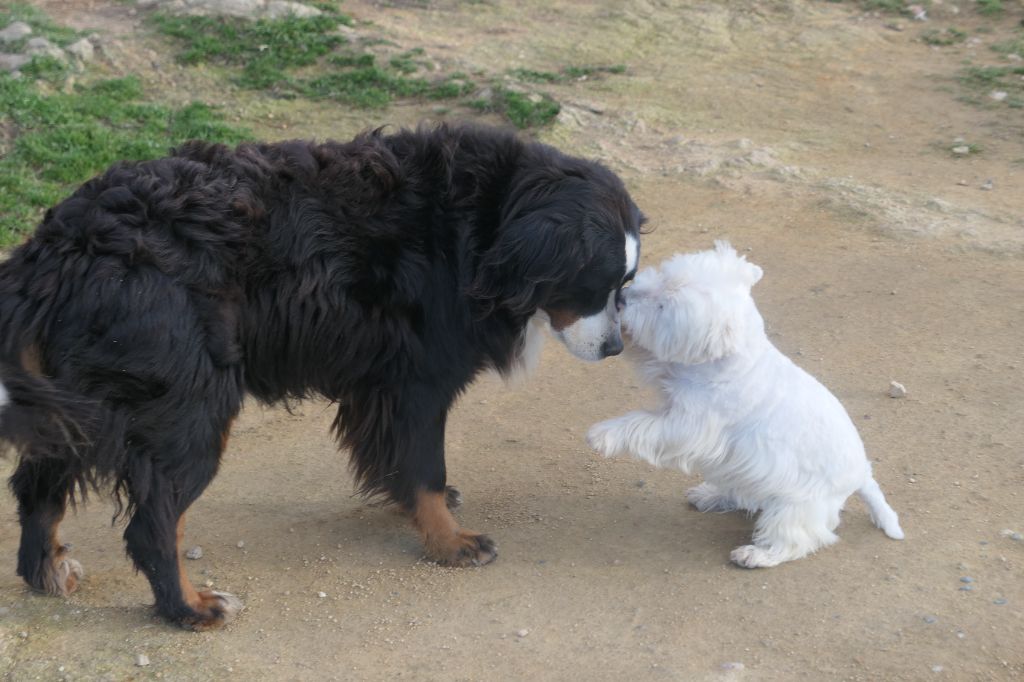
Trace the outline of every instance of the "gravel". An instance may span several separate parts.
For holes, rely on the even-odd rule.
[[[891,381],[889,387],[889,396],[892,398],[902,398],[907,395],[907,391],[905,387],[900,383],[895,381]]]

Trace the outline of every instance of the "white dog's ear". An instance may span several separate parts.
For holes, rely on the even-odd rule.
[[[673,302],[665,305],[657,316],[645,330],[644,344],[659,360],[690,365],[718,360],[734,352],[738,341],[739,321],[727,304],[695,290],[683,290],[676,293]]]

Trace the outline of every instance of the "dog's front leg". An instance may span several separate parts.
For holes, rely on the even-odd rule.
[[[676,452],[665,433],[665,418],[664,414],[645,411],[636,411],[592,425],[588,433],[587,438],[588,444],[595,450],[608,458],[625,454],[658,465],[663,458]]]

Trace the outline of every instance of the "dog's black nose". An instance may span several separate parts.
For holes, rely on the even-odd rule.
[[[604,341],[601,347],[602,357],[608,357],[618,355],[623,351],[623,343],[622,339],[618,334],[614,337]]]

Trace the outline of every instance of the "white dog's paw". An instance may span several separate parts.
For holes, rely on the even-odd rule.
[[[730,555],[730,559],[739,566],[746,568],[766,568],[776,566],[781,562],[778,556],[770,551],[755,545],[744,545],[733,550]]]
[[[612,419],[593,425],[589,430],[587,436],[587,443],[593,450],[606,457],[614,457],[621,454],[621,440],[618,434],[619,430]]]
[[[687,500],[700,512],[730,512],[738,508],[734,500],[720,491],[717,487],[712,484],[705,482],[699,485],[689,489],[686,493]]]

